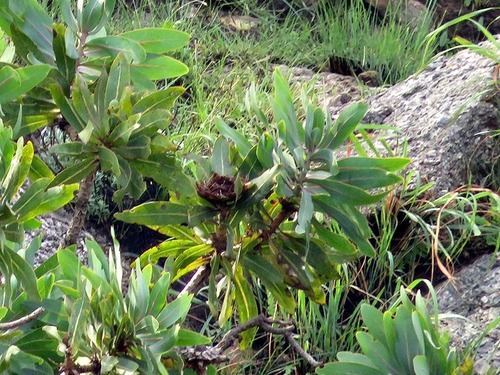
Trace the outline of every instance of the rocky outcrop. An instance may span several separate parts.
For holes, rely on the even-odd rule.
[[[437,192],[447,192],[469,183],[499,187],[500,165],[497,160],[500,153],[498,138],[491,137],[493,131],[500,129],[500,94],[492,82],[496,64],[491,60],[483,57],[469,50],[464,50],[451,57],[440,57],[432,63],[423,71],[369,99],[370,109],[364,121],[368,123],[387,124],[397,127],[408,139],[409,156],[414,160],[409,168],[418,170],[423,177],[430,181],[435,181]]]

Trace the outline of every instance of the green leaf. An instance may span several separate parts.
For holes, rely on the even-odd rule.
[[[188,312],[191,305],[192,295],[185,294],[178,297],[167,305],[160,314],[157,319],[159,324],[161,328],[165,329],[170,327],[177,323],[182,322],[185,318]]]
[[[57,257],[60,268],[64,275],[67,279],[72,281],[75,287],[77,285],[79,278],[81,263],[76,255],[72,250],[68,249],[60,249],[57,253]]]
[[[135,114],[142,113],[159,109],[168,110],[172,108],[174,104],[176,99],[185,92],[185,88],[176,86],[162,90],[158,90],[146,96],[140,100],[134,105],[132,109],[132,113]]]
[[[245,157],[251,149],[252,145],[244,135],[233,129],[229,126],[221,119],[217,118],[215,122],[217,129],[221,134],[221,135],[234,142],[240,153]]]
[[[278,169],[277,164],[275,166],[267,170],[259,176],[252,180],[247,183],[248,190],[243,193],[240,199],[236,202],[236,206],[238,210],[242,210],[261,201],[264,197],[268,195],[274,183],[274,178],[276,174]]]
[[[249,270],[262,280],[266,280],[270,282],[277,283],[283,283],[284,279],[282,274],[280,270],[276,268],[273,264],[263,257],[257,254],[250,253],[245,255],[242,259],[242,263],[246,270]]]
[[[31,42],[33,50],[28,52],[35,54],[38,59],[42,59],[45,63],[52,61],[54,57],[52,45],[52,26],[53,20],[36,0],[24,0],[22,1],[9,1],[8,9],[13,16],[14,21],[10,27],[17,29]],[[17,38],[13,38],[17,50],[18,48]]]
[[[363,304],[361,307],[361,314],[363,318],[363,324],[367,327],[369,332],[375,340],[379,341],[384,347],[389,348],[386,338],[383,325],[383,313],[372,306],[368,304]]]
[[[2,184],[3,195],[9,199],[11,199],[18,193],[21,186],[26,182],[34,152],[33,146],[31,142],[28,142],[23,148],[23,140],[19,139],[17,142],[17,147],[16,152],[10,163],[10,165],[7,174],[3,179]]]
[[[64,94],[63,90],[60,86],[53,84],[50,88],[51,95],[64,117],[73,128],[79,133],[85,129],[86,125],[81,116],[70,101]]]
[[[88,34],[92,33],[98,29],[99,25],[103,23],[103,18],[106,19],[106,13],[104,8],[106,0],[88,0],[83,9],[81,20],[81,31]]]
[[[156,263],[160,258],[176,257],[186,250],[199,243],[191,240],[179,239],[173,239],[171,238],[149,249],[142,254],[139,259],[142,267],[150,263]]]
[[[310,230],[311,221],[314,213],[314,207],[311,194],[306,191],[303,191],[301,197],[297,221],[298,222],[295,231],[298,233],[304,233],[309,234]]]
[[[12,120],[8,120],[6,123],[7,126],[10,126],[16,130],[14,136],[14,138],[19,138],[19,137],[28,135],[34,132],[39,129],[44,127],[53,122],[57,117],[57,113],[54,111],[50,112],[42,112],[36,115],[23,115],[19,124],[16,129],[16,126]]]
[[[294,236],[290,235],[281,237],[284,248],[292,249],[305,260],[308,265],[314,269],[314,277],[318,279],[322,282],[329,281],[339,277],[339,275],[335,268],[338,263],[336,262],[334,257],[330,253],[330,249],[322,242],[314,238],[305,238],[302,236]]]
[[[411,313],[406,307],[400,306],[397,310],[394,320],[396,332],[396,355],[399,362],[404,368],[405,373],[411,373],[411,369],[413,366],[413,360],[417,355],[422,354],[419,350],[419,343],[414,330],[411,318]]]
[[[128,143],[131,136],[134,131],[138,129],[141,125],[137,122],[141,115],[132,115],[125,120],[121,122],[116,126],[112,129],[111,133],[107,137],[107,142],[115,146],[122,146]]]
[[[24,94],[32,89],[44,80],[48,74],[51,68],[49,65],[43,64],[39,64],[15,69],[15,75],[12,75],[12,68],[5,67],[0,70],[0,104],[8,102],[13,100]],[[13,86],[12,82],[9,78],[9,74],[18,85]],[[6,85],[6,89],[1,87]]]
[[[412,160],[408,158],[394,157],[383,158],[369,157],[352,157],[350,158],[345,158],[338,160],[338,167],[347,169],[352,168],[376,168],[385,170],[389,172],[395,172],[402,169],[408,165]]]
[[[190,227],[194,227],[203,223],[211,220],[218,215],[218,211],[210,207],[204,206],[194,206],[188,209],[188,215],[189,219],[188,223]]]
[[[182,240],[193,241],[193,243],[201,243],[202,241],[196,234],[194,230],[185,226],[179,225],[166,225],[162,226],[150,226],[148,227],[162,234],[171,238],[175,238],[177,240]]]
[[[118,102],[123,94],[126,87],[130,85],[130,66],[124,55],[125,54],[119,54],[114,60],[111,66],[107,80],[104,98],[104,107],[107,108],[113,100]]]
[[[0,69],[0,95],[6,93],[19,87],[21,83],[21,78],[19,74],[15,69],[10,66],[6,65]]]
[[[164,153],[177,151],[177,146],[171,141],[170,137],[167,136],[162,134],[156,134],[151,140],[151,153],[154,154],[164,154]]]
[[[180,329],[178,335],[178,339],[176,345],[179,347],[189,346],[206,345],[210,344],[211,340],[207,337],[196,332],[184,329]]]
[[[88,158],[78,162],[72,166],[65,169],[57,175],[54,179],[50,184],[49,187],[57,186],[63,184],[70,184],[79,182],[95,171],[97,169],[98,163],[93,159]]]
[[[41,159],[41,158],[36,155],[34,155],[30,168],[29,177],[32,181],[34,181],[40,178],[50,178],[50,179],[54,178],[54,175],[50,169]]]
[[[93,133],[95,129],[94,123],[91,122],[93,121],[88,121],[87,124],[84,129],[80,132],[78,132],[78,136],[81,141],[85,144],[88,144]]]
[[[257,178],[265,170],[258,159],[256,154],[257,144],[250,149],[250,150],[245,157],[239,166],[238,169],[239,174],[249,179]]]
[[[338,205],[331,201],[330,196],[320,195],[313,196],[313,201],[316,210],[326,213],[335,219],[344,232],[359,248],[363,254],[371,257],[375,256],[375,251],[367,239],[370,233],[366,219],[358,210],[355,215],[356,210],[344,205]]]
[[[326,148],[335,149],[341,145],[349,136],[354,130],[363,118],[368,110],[368,105],[365,103],[357,102],[350,105],[341,112],[333,126],[333,132],[330,131],[324,138],[319,147]]]
[[[244,272],[240,264],[236,265],[232,280],[235,286],[235,298],[240,320],[240,324],[258,315],[258,309],[254,294],[250,285],[243,273]],[[257,327],[242,332],[241,336],[240,347],[243,348],[247,348],[252,342],[257,331]]]
[[[59,0],[60,14],[62,18],[62,19],[75,34],[79,31],[77,20],[72,13],[70,0]]]
[[[144,28],[136,30],[130,31],[120,34],[123,37],[131,39],[137,42],[145,49],[147,53],[158,54],[164,54],[164,53],[176,50],[185,46],[189,43],[190,35],[184,32],[172,29],[164,28]]]
[[[324,366],[316,369],[316,374],[321,375],[356,375],[360,374],[367,375],[387,375],[387,373],[379,370],[378,369],[361,364],[355,363],[339,362],[334,363],[328,363]]]
[[[384,374],[408,374],[400,366],[394,355],[387,350],[387,348],[373,338],[369,333],[358,331],[356,334],[356,338],[364,353],[378,369],[384,372]]]
[[[140,135],[131,138],[127,144],[119,146],[114,147],[114,152],[119,155],[125,159],[130,160],[138,160],[142,159],[147,160],[151,153],[150,142],[151,144],[151,138],[145,135]]]
[[[117,178],[117,182],[119,189],[113,195],[113,201],[117,203],[121,203],[126,193],[130,196],[135,199],[139,199],[140,197],[146,189],[146,186],[142,175],[139,174],[136,170],[132,169],[129,162],[120,156],[118,156],[118,159],[121,172],[120,176]]]
[[[151,282],[151,277],[152,265],[150,264],[146,265],[142,271],[140,265],[136,262],[135,268],[132,272],[131,280],[130,285],[130,292],[133,296],[134,303],[131,307],[132,315],[132,319],[137,322],[144,318],[147,308],[149,304],[149,285]]]
[[[183,252],[175,259],[173,267],[173,280],[175,280],[187,273],[195,269],[208,262],[207,255],[214,253],[214,248],[209,244],[200,244],[191,247]]]
[[[368,367],[375,368],[373,363],[366,355],[358,353],[346,352],[338,352],[337,355],[338,360],[341,362],[355,363],[367,366]]]
[[[431,375],[430,368],[427,357],[423,355],[417,355],[413,360],[413,368],[416,375]]]
[[[86,48],[85,52],[88,57],[101,57],[108,56],[115,58],[120,54],[124,55],[127,61],[135,63],[143,63],[146,59],[146,50],[139,44],[131,39],[118,36],[107,36],[103,37],[95,38],[86,43]]]
[[[145,346],[151,351],[154,356],[160,356],[167,353],[169,350],[173,348],[177,340],[177,334],[179,329],[179,325],[165,331],[147,335],[141,336],[141,340],[144,346]],[[168,373],[164,369],[157,369],[156,372],[157,373],[168,375]],[[149,339],[151,342],[147,343]]]
[[[83,122],[87,124],[83,132],[79,132],[80,139],[85,143],[87,143],[94,128],[100,130],[102,126],[101,125],[107,123],[99,117],[94,97],[93,96],[88,82],[78,76],[76,80],[75,79],[74,89],[72,93],[72,103],[74,108],[81,117]],[[105,79],[107,75],[104,71],[101,76],[101,79]]]
[[[280,71],[276,69],[273,74],[274,82],[274,92],[273,109],[276,123],[283,121],[284,126],[281,128],[280,135],[289,149],[293,150],[305,141],[304,130],[299,123],[294,107],[289,87],[286,81]]]
[[[148,202],[114,215],[116,219],[129,223],[132,223],[144,225],[160,225],[183,224],[188,224],[188,207],[177,203],[163,202],[157,201],[159,202]]]
[[[338,264],[343,263],[348,261],[352,261],[358,258],[359,254],[356,248],[344,235],[336,233],[323,227],[323,225],[315,220],[313,220],[313,224],[316,232],[320,240],[322,241],[330,247],[330,251],[327,254],[329,258],[331,263]]]
[[[135,83],[136,73],[150,80],[159,80],[179,77],[188,73],[189,69],[186,65],[173,58],[165,56],[159,56],[145,61],[141,63],[133,63],[131,66],[132,79]]]
[[[363,189],[369,189],[385,187],[399,183],[403,180],[400,176],[390,173],[382,169],[374,168],[362,168],[352,167],[344,168],[343,166],[335,176],[335,178],[347,184]]]
[[[308,179],[304,187],[306,191],[316,192],[316,187],[319,187],[329,194],[332,201],[338,204],[346,204],[358,206],[359,205],[366,205],[379,202],[383,197],[387,195],[387,192],[372,195],[367,193],[366,191],[358,187],[346,183],[337,179],[335,175],[325,179]]]
[[[158,183],[172,192],[178,192],[185,196],[194,196],[196,192],[194,184],[184,172],[176,165],[168,165],[164,160],[167,158],[158,158],[158,161],[154,160],[129,160],[132,167],[143,175],[154,179]]]
[[[51,147],[50,148],[50,152],[55,153],[59,155],[75,156],[79,156],[86,151],[85,149],[85,145],[81,142],[77,141],[73,141],[73,142],[57,144]]]
[[[256,154],[259,161],[264,168],[268,169],[274,167],[273,152],[275,147],[275,143],[272,137],[268,132],[264,132],[260,138],[259,142],[257,145]]]
[[[7,307],[3,306],[1,307],[0,308],[0,321],[2,321],[6,315],[9,310]]]
[[[306,115],[306,119],[304,127],[305,135],[305,145],[307,149],[311,151],[316,149],[322,139],[324,131],[326,127],[325,120],[325,115],[323,111],[319,108],[314,108],[311,103],[307,107]]]
[[[67,30],[65,26],[61,24],[54,24],[54,32],[53,47],[57,66],[58,70],[66,80],[69,86],[73,81],[75,77],[77,62],[77,58],[71,58],[68,54],[66,50],[66,32]]]
[[[396,332],[395,325],[391,311],[386,311],[383,315],[383,327],[386,339],[387,345],[388,350],[391,352],[395,352],[396,350]]]
[[[216,141],[213,147],[211,162],[212,170],[216,173],[222,176],[231,176],[234,172],[234,168],[231,164],[229,157],[230,150],[227,141],[223,137],[219,137]]]
[[[42,199],[46,189],[51,180],[50,178],[40,178],[32,183],[21,196],[14,204],[12,208],[18,217],[19,222],[24,222],[23,217],[28,214],[39,205]]]
[[[333,150],[326,149],[322,149],[313,153],[310,158],[311,162],[320,163],[328,168],[328,171],[333,174],[336,174],[338,170],[337,161],[335,154]]]
[[[4,275],[14,275],[21,284],[29,299],[37,301],[41,299],[37,287],[37,281],[32,268],[20,255],[4,246],[0,246],[0,259],[3,259],[0,263],[0,272]],[[9,281],[5,280],[7,284]]]
[[[77,349],[79,345],[77,344],[81,341],[80,337],[83,336],[86,330],[86,323],[88,319],[88,315],[90,312],[90,307],[87,302],[85,298],[81,297],[82,298],[77,299],[73,307],[69,322],[68,333],[70,337],[69,344],[75,349]]]
[[[99,152],[99,157],[102,170],[106,172],[111,172],[114,176],[118,177],[121,175],[121,171],[118,159],[116,154],[111,150],[103,146],[99,146],[98,150]]]
[[[147,309],[146,314],[153,316],[158,316],[164,307],[167,301],[167,293],[164,292],[169,289],[170,283],[170,273],[163,272],[158,280],[154,283],[150,293],[149,303]]]

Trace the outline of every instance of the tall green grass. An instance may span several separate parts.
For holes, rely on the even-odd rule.
[[[418,27],[414,28],[399,23],[396,16],[389,15],[382,19],[365,8],[360,1],[348,0],[301,10],[293,3],[294,8],[288,12],[278,14],[254,1],[244,0],[225,2],[233,7],[234,15],[256,16],[260,24],[248,31],[235,30],[221,23],[221,16],[226,15],[220,8],[207,6],[197,1],[185,2],[144,0],[126,5],[125,0],[118,0],[119,5],[112,27],[118,31],[147,26],[171,26],[192,34],[190,46],[176,56],[190,67],[190,73],[178,82],[187,88],[187,92],[177,105],[175,121],[172,127],[172,134],[182,146],[185,153],[209,149],[213,136],[213,123],[218,116],[251,135],[257,133],[259,124],[246,111],[243,103],[246,92],[253,82],[260,92],[269,92],[269,79],[273,64],[281,64],[311,68],[316,71],[328,70],[331,56],[346,58],[357,63],[365,70],[377,70],[387,83],[394,83],[417,71],[430,57],[433,51],[432,45],[423,53],[420,47],[422,40],[431,27],[430,17],[423,19]]]
[[[423,14],[415,26],[402,23],[398,16],[398,8],[388,12],[382,17],[372,12],[368,12],[363,2],[352,0],[332,4],[325,2],[319,10],[315,30],[317,36],[320,53],[329,57],[333,56],[343,58],[355,63],[363,70],[376,70],[387,84],[393,84],[406,78],[424,67],[429,61],[438,45],[435,40],[428,50],[424,50],[422,46],[426,39],[427,34],[433,30],[433,5],[428,3],[429,11]]]

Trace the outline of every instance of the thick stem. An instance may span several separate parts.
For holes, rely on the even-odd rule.
[[[261,237],[266,241],[268,241],[272,235],[276,232],[281,224],[288,218],[289,218],[292,213],[296,212],[297,208],[291,203],[288,200],[284,199],[281,202],[282,207],[280,211],[270,224],[269,228],[261,233]]]
[[[96,175],[96,171],[94,171],[81,181],[73,216],[68,229],[63,239],[61,240],[60,247],[66,247],[77,243],[78,238],[84,226],[89,202],[94,182]]]

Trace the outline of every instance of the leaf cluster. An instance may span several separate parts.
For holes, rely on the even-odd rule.
[[[375,252],[368,239],[371,233],[365,217],[357,207],[377,202],[401,179],[395,172],[407,165],[409,159],[399,158],[339,157],[339,151],[363,118],[367,108],[365,104],[357,103],[350,106],[334,122],[321,110],[305,102],[305,119],[299,119],[287,84],[280,71],[274,73],[274,122],[270,123],[265,115],[253,106],[266,130],[253,142],[220,120],[216,124],[221,136],[216,140],[210,157],[187,155],[194,178],[185,185],[182,194],[172,194],[169,201],[145,203],[115,216],[125,222],[142,224],[169,236],[168,240],[142,254],[139,261],[143,265],[165,258],[172,258],[172,273],[176,279],[202,266],[210,267],[209,305],[222,325],[232,316],[233,304],[237,306],[242,322],[258,314],[258,306],[252,292],[251,281],[253,276],[257,277],[284,309],[291,312],[296,306],[288,288],[303,290],[313,300],[319,303],[326,302],[321,283],[337,277],[337,265],[362,255],[374,256]],[[218,272],[224,274],[223,278],[215,282]],[[329,231],[333,222],[338,231]],[[218,298],[222,296],[222,305],[218,305]],[[250,93],[248,100],[251,107],[252,98]]]
[[[431,374],[472,374],[473,369],[470,363],[461,367],[455,350],[451,349],[448,334],[439,334],[437,308],[433,317],[429,312],[425,300],[418,291],[415,297],[415,303],[412,303],[406,291],[402,287],[398,303],[391,309],[383,313],[370,305],[364,304],[361,308],[361,313],[366,330],[357,332],[356,337],[361,348],[362,354],[347,352],[337,352],[338,361],[327,364],[322,368],[316,370],[317,374],[323,375],[334,374],[371,374],[375,375],[390,374],[416,374],[420,375]]]

